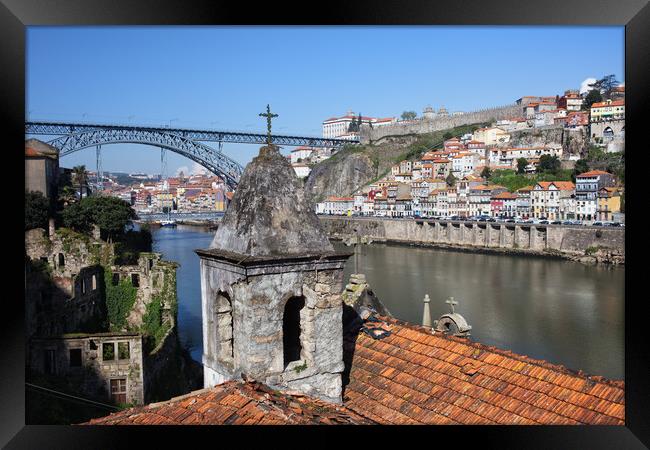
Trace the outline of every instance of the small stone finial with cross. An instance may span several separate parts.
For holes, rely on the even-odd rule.
[[[271,105],[267,104],[267,112],[265,113],[260,113],[259,116],[264,117],[266,117],[267,121],[267,145],[271,145],[271,122],[272,118],[278,117],[278,114],[271,113],[270,106]]]
[[[451,308],[451,313],[453,314],[455,313],[454,306],[455,305],[459,304],[458,303],[457,301],[454,301],[454,297],[449,297],[449,299],[445,301],[445,303],[449,304]]]

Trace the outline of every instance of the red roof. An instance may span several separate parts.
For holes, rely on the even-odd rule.
[[[347,329],[344,338],[344,352],[347,370],[344,379],[343,405],[332,404],[301,394],[287,392],[281,393],[259,383],[232,381],[157,404],[126,409],[102,418],[92,419],[88,424],[346,424],[376,423],[381,424],[584,424],[625,425],[625,400],[624,383],[570,370],[564,367],[475,342],[467,338],[453,337],[427,328],[376,315],[372,327],[388,332],[380,340],[361,332]]]
[[[346,344],[354,348],[349,384],[345,387],[344,404],[346,408],[381,424],[600,424],[624,425],[624,383],[571,371],[563,367],[474,342],[466,338],[450,337],[426,328],[382,317],[384,324],[372,323],[392,333],[379,341],[363,333],[346,338]]]
[[[587,177],[592,177],[602,175],[608,175],[609,173],[605,171],[599,170],[593,170],[591,171],[585,172],[576,176],[576,178]]]
[[[84,425],[224,425],[228,424],[241,425],[328,424],[370,424],[370,421],[343,407],[302,395],[288,395],[272,389],[260,383],[252,382],[230,381],[214,387],[193,392],[187,395],[174,398],[169,401],[126,409],[101,418],[92,419]]]
[[[591,106],[592,109],[595,108],[611,106],[624,106],[626,101],[622,100],[615,100],[617,101],[613,101],[610,103],[606,102],[602,102],[594,103]]]

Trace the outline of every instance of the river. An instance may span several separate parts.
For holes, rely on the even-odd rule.
[[[570,261],[523,256],[467,253],[436,249],[380,244],[360,247],[359,271],[365,273],[372,288],[396,318],[421,324],[424,294],[430,295],[432,320],[449,311],[446,299],[452,295],[458,303],[455,308],[472,327],[470,339],[596,375],[619,379],[624,378],[624,268],[589,266]],[[175,228],[154,229],[154,251],[161,252],[164,258],[180,263],[177,286],[179,299],[178,325],[181,341],[195,360],[201,362],[202,342],[199,259],[193,249],[209,247],[214,233],[206,228],[180,225]],[[354,269],[354,258],[350,258],[345,269],[346,281]],[[337,249],[345,248],[341,243],[335,243]]]

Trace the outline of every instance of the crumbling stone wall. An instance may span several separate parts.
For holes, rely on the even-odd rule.
[[[55,234],[50,240],[42,229],[36,229],[26,232],[25,238],[28,261],[27,266],[25,299],[27,307],[27,335],[53,336],[74,331],[91,332],[103,331],[105,326],[106,307],[103,295],[104,279],[103,268],[99,263],[103,254],[111,254],[87,237],[79,238],[76,234],[63,232]]]
[[[163,261],[159,253],[142,252],[139,256],[137,265],[115,265],[111,266],[115,282],[125,278],[138,285],[135,303],[127,317],[127,323],[130,328],[136,329],[143,324],[143,319],[147,311],[147,306],[154,300],[161,302],[163,311],[163,320],[171,328],[175,326],[176,292],[176,272],[177,264],[167,261]]]

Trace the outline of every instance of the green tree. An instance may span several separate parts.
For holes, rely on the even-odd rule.
[[[401,116],[402,120],[406,120],[405,121],[409,120],[413,120],[417,117],[417,113],[414,111],[404,111]]]
[[[491,169],[487,166],[485,166],[481,172],[480,176],[483,178],[487,181],[488,181],[492,174]]]
[[[619,85],[619,81],[616,78],[614,74],[610,74],[605,76],[594,83],[589,85],[592,88],[599,91],[599,93],[603,94],[605,98],[610,99],[612,91]]]
[[[595,89],[589,91],[583,102],[582,109],[589,111],[593,103],[601,102],[602,100],[602,96],[599,90]]]
[[[73,182],[78,185],[79,189],[79,194],[80,198],[83,198],[83,192],[85,187],[86,193],[88,195],[88,185],[87,187],[88,179],[88,173],[84,165],[75,166],[72,170]]]
[[[450,187],[454,187],[457,179],[456,178],[453,174],[450,173],[446,178],[446,184]]]
[[[99,226],[102,237],[111,240],[118,236],[122,236],[126,225],[132,220],[136,218],[135,212],[128,203],[123,200],[113,197],[103,196],[101,197],[86,197],[76,203],[65,208],[62,214],[64,225],[77,231],[85,233],[89,232],[92,228],[92,224]]]
[[[48,217],[50,210],[50,204],[48,199],[39,191],[29,191],[25,190],[25,230],[28,230],[36,228],[42,228],[47,229]]]
[[[449,132],[445,132],[443,135],[443,139],[446,140],[448,140],[452,138],[453,136],[453,134]]]
[[[558,157],[553,155],[554,156],[548,155],[542,155],[539,160],[538,169],[537,167],[538,172],[543,173],[557,175],[561,168],[561,163]]]
[[[519,174],[523,174],[525,173],[528,162],[526,158],[521,158],[517,159],[517,173]]]
[[[589,171],[589,165],[587,160],[583,159],[580,159],[576,161],[572,174],[572,181],[575,183],[576,176],[582,173]]]

